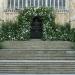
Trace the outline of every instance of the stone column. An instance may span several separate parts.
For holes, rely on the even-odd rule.
[[[4,0],[0,0],[0,24],[4,19],[4,12],[2,11],[4,11],[3,7],[4,9]]]
[[[8,1],[9,0],[3,0],[3,10],[6,10],[7,9]]]
[[[2,0],[0,0],[0,12],[4,11],[3,10],[3,7],[4,1]]]
[[[69,10],[69,0],[65,0],[65,9],[68,10]]]

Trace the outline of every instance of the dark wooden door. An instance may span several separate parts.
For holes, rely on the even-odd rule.
[[[36,19],[32,22],[31,27],[31,38],[38,39],[42,37],[42,24],[39,20],[38,22],[38,19]]]

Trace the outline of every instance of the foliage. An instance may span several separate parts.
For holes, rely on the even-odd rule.
[[[3,47],[0,41],[0,49],[4,48]]]
[[[0,34],[1,39],[0,37],[1,42],[3,40],[15,40],[17,35],[18,31],[17,23],[16,22],[6,21],[8,22],[4,22],[3,21],[2,26],[0,30],[1,33]]]
[[[65,25],[58,25],[55,31],[55,36],[57,40],[58,40],[70,41],[70,32],[71,28],[69,23],[65,23]]]
[[[34,17],[35,16],[40,16],[42,21],[43,27],[43,34],[42,39],[45,40],[58,40],[71,41],[75,41],[75,29],[71,29],[70,25],[69,23],[65,23],[64,25],[55,24],[55,16],[54,12],[52,8],[46,8],[40,7],[42,8],[25,8],[25,9],[20,11],[18,17],[17,16],[17,20],[16,22],[6,21],[8,22],[3,22],[2,24],[2,28],[0,28],[0,41],[5,40],[26,40],[30,39],[30,34],[31,24]]]
[[[70,35],[71,41],[75,42],[75,28],[72,28],[70,32]]]
[[[41,7],[39,8],[26,8],[22,11],[20,13],[18,17],[18,23],[20,30],[23,30],[21,31],[22,35],[20,35],[24,38],[23,39],[28,38],[30,38],[30,33],[31,23],[34,16],[41,16],[41,18],[43,26],[43,37],[41,37],[45,40],[49,38],[50,36],[50,34],[51,28],[52,30],[55,25],[55,16],[52,8],[45,8]],[[22,33],[23,31],[25,33]],[[24,36],[25,36],[26,37],[24,37]]]

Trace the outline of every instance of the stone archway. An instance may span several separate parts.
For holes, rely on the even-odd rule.
[[[34,39],[38,39],[42,38],[42,37],[43,31],[42,33],[43,29],[42,26],[43,28],[42,23],[42,21],[41,16],[34,16],[32,20],[31,27],[31,31],[30,32],[31,36],[30,37]]]
[[[20,30],[19,28],[20,32],[20,37],[19,35],[20,39],[22,36],[22,40],[30,39],[31,37],[30,33],[31,35],[31,23],[33,19],[37,18],[39,21],[39,17],[37,16],[40,16],[42,20],[42,36],[39,37],[35,37],[37,38],[41,38],[42,37],[42,39],[47,39],[51,38],[50,34],[51,35],[52,24],[53,25],[56,23],[54,22],[55,18],[54,13],[52,8],[45,8],[41,7],[39,8],[26,8],[22,11],[19,13],[18,20],[19,26]]]

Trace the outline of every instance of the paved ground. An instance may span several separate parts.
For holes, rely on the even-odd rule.
[[[43,41],[39,39],[31,39],[33,40],[25,41],[6,41],[2,42],[3,47],[7,49],[13,49],[11,48],[16,49],[73,49],[74,47],[74,43],[73,42],[65,41]]]

